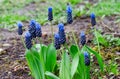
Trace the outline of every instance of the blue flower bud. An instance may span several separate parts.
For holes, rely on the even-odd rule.
[[[96,17],[94,13],[91,13],[90,18],[91,16],[91,24],[92,26],[96,25]]]
[[[31,34],[28,32],[26,32],[25,37],[25,44],[27,49],[30,49],[32,46],[32,40],[31,42],[32,38],[31,40]]]
[[[22,35],[23,34],[23,30],[22,29],[23,25],[22,22],[18,22],[17,24],[18,28],[18,35]]]
[[[48,10],[48,20],[51,21],[53,20],[53,12],[52,7],[49,7]]]
[[[41,37],[42,36],[41,25],[38,23],[36,23],[36,37]]]
[[[33,26],[37,25],[36,24],[36,22],[33,18],[31,21],[30,19],[30,26],[34,28]]]
[[[60,23],[61,24],[58,24],[59,31],[58,32],[60,36],[60,43],[63,44],[66,42],[66,37],[64,29],[64,24]]]
[[[80,34],[80,42],[83,46],[86,42],[86,36],[83,30]]]
[[[31,20],[29,24],[30,24],[29,27],[29,31],[31,35],[31,38],[36,38],[36,21],[35,20]]]
[[[67,23],[70,24],[73,22],[72,15],[72,9],[70,5],[67,5],[67,10],[66,8],[67,16]]]
[[[88,53],[89,52],[84,52],[84,55],[85,65],[88,66],[90,65],[90,57]]]
[[[64,31],[64,24],[63,23],[59,23],[58,25],[59,31]]]
[[[59,34],[55,34],[54,37],[54,45],[56,49],[60,49],[61,45],[60,47],[60,38]]]

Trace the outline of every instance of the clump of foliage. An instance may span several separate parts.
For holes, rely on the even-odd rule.
[[[96,57],[102,73],[104,69],[104,63],[102,58],[100,54],[97,52],[93,50],[88,46],[86,44],[86,36],[84,32],[81,32],[80,37],[80,44],[82,45],[81,49],[77,43],[76,39],[73,32],[73,34],[74,40],[76,44],[73,44],[69,47],[66,43],[66,35],[65,31],[64,26],[62,23],[58,24],[58,34],[57,32],[54,36],[54,40],[53,38],[52,43],[47,46],[41,43],[42,44],[35,44],[36,37],[37,39],[38,37],[40,41],[42,34],[42,33],[40,24],[35,21],[36,20],[31,20],[29,25],[29,29],[28,32],[26,32],[25,36],[25,40],[26,54],[25,54],[27,62],[31,72],[31,75],[36,79],[89,79],[91,78],[90,74],[90,70],[91,64],[90,66],[91,54],[92,54]],[[67,5],[67,18],[66,22],[70,24],[73,22],[72,15],[72,9],[70,5]],[[53,20],[53,16],[51,19],[52,13],[52,8],[49,8],[48,11],[48,20],[52,21]],[[57,60],[57,54],[59,53],[61,54],[60,57],[62,59]],[[53,33],[53,30],[50,31]],[[94,20],[95,22],[95,18],[94,16]],[[59,63],[57,62],[58,60],[59,62]],[[22,27],[21,28],[22,30]],[[19,28],[18,29],[19,31]],[[98,37],[97,38],[98,40]]]

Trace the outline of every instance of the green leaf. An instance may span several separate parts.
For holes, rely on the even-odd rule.
[[[71,79],[71,74],[70,65],[70,61],[69,57],[67,53],[61,52],[63,53],[61,62],[60,67],[60,79]]]
[[[53,79],[61,79],[52,73],[48,71],[46,71],[45,74],[46,75],[52,78]]]
[[[95,31],[95,35],[98,39],[99,43],[105,46],[108,46],[108,42],[106,40],[99,32]]]
[[[32,48],[31,50],[27,50],[26,52],[26,56],[25,54],[27,62],[30,69],[32,73],[32,76],[36,79],[45,79],[44,73],[44,69],[40,61],[39,53],[35,50],[37,49]]]
[[[120,38],[118,38],[117,43],[116,45],[120,46]]]
[[[38,52],[39,54],[40,60],[42,61],[40,61],[44,69],[45,70],[46,70],[45,66],[46,60],[46,54],[48,47],[46,45],[42,44],[35,44],[34,46]]]
[[[75,73],[74,77],[71,79],[81,79],[80,74],[79,73]]]
[[[83,64],[84,68],[83,66],[84,70],[83,68],[85,75],[84,73],[84,78],[86,79],[90,79],[90,66],[86,66],[85,63],[85,62],[84,53],[82,59],[84,62],[80,62],[85,64]],[[86,50],[85,45],[84,47],[82,47],[81,51],[83,54]],[[84,59],[83,60],[83,58],[84,58]]]
[[[85,71],[85,67],[84,56],[82,52],[80,52],[79,57],[79,61],[78,70],[80,77],[79,79],[85,79],[85,75],[86,75]]]
[[[72,57],[73,59],[74,57],[78,52],[78,49],[76,45],[72,45],[70,48],[70,53]]]
[[[101,70],[103,71],[104,69],[104,63],[102,58],[100,54],[96,52],[89,47],[85,45],[86,48],[88,52],[94,54],[97,59],[98,62]]]
[[[80,55],[76,54],[73,59],[72,61],[71,72],[71,77],[73,78],[74,75],[77,69],[79,62],[79,56]]]
[[[45,64],[46,62],[46,57],[48,49],[49,48],[45,45],[41,45],[41,49],[40,54],[43,58]]]
[[[50,44],[48,47],[46,55],[46,69],[47,71],[51,71],[51,73],[54,69],[56,64],[57,59],[56,52],[57,54],[55,47],[52,45],[54,44]]]

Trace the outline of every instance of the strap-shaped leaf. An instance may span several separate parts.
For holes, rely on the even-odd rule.
[[[72,57],[72,58],[78,53],[78,49],[76,45],[72,45],[70,48],[70,53]]]
[[[85,67],[84,56],[82,52],[80,52],[79,55],[79,61],[78,70],[80,77],[79,79],[85,79],[86,74],[85,71]]]
[[[40,54],[43,58],[44,62],[44,65],[46,63],[46,59],[47,51],[48,47],[45,45],[41,45],[41,49]]]
[[[40,63],[40,58],[38,53],[33,47],[31,50],[27,50],[26,52],[26,56],[25,54],[28,64],[28,66],[29,66],[32,73],[32,76],[36,79],[45,79],[44,72],[43,68],[44,69],[42,66],[41,61]]]
[[[95,35],[98,39],[98,42],[101,44],[105,46],[108,46],[108,43],[105,39],[99,32],[95,31]]]
[[[74,75],[77,69],[79,62],[79,56],[80,55],[76,54],[73,59],[72,61],[71,72],[71,77],[73,78]]]
[[[46,71],[45,74],[46,75],[53,79],[61,79],[58,77],[52,73],[48,71]]]
[[[86,46],[85,45],[86,50],[90,53],[94,54],[96,57],[99,64],[101,70],[103,71],[104,69],[104,63],[102,58],[100,54],[91,49],[90,47]]]
[[[48,47],[46,55],[46,69],[47,71],[51,71],[51,73],[54,69],[56,64],[57,58],[56,53],[57,55],[55,47],[52,45],[54,44],[50,44]]]
[[[69,57],[67,53],[61,52],[63,53],[61,62],[60,67],[60,79],[71,79],[71,73],[70,70],[71,72],[70,65],[70,61]]]

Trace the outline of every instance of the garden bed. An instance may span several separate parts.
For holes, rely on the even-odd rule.
[[[17,35],[17,30],[11,31],[6,30],[8,29],[0,29],[0,65],[0,78],[3,79],[31,79],[33,78],[29,75],[30,73],[28,72],[30,72],[27,65],[25,58],[25,49],[23,45],[19,35]],[[67,41],[69,44],[69,38],[73,38],[71,36],[71,31],[73,31],[76,35],[76,36],[79,40],[79,35],[82,30],[85,31],[86,31],[87,39],[87,44],[91,46],[94,50],[95,48],[95,46],[91,41],[93,37],[91,36],[89,31],[91,30],[90,19],[89,17],[85,16],[83,17],[79,17],[75,19],[73,23],[69,25],[65,25],[65,30],[67,34]],[[114,37],[120,37],[120,23],[116,23],[116,17],[118,16],[115,16],[111,17],[107,17],[103,19],[99,19],[98,17],[97,25],[96,26],[97,28],[102,30],[102,34],[112,34],[116,36]],[[113,46],[115,47],[101,48],[101,55],[103,56],[103,60],[104,58],[106,64],[110,63],[108,62],[113,62],[113,64],[117,63],[118,67],[118,71],[120,72],[120,46]],[[51,40],[49,39],[51,36],[50,26],[48,25],[42,27],[43,36],[42,37],[42,43],[47,44],[51,43]],[[92,79],[97,79],[98,74],[96,74],[99,69],[96,62],[95,63],[95,59],[93,60],[96,65],[92,66],[91,71]],[[111,79],[109,78],[116,79],[120,79],[120,75],[116,75],[110,74],[110,73],[106,71],[106,73],[102,75],[102,78],[105,79]],[[57,25],[54,25],[54,32],[57,32]],[[25,31],[27,27],[28,26],[25,26]],[[28,25],[28,23],[25,24]],[[24,33],[23,36],[24,38]],[[95,71],[94,73],[92,72]],[[37,43],[39,43],[38,41]],[[79,41],[78,42],[79,44]],[[111,51],[112,50],[114,51]]]

